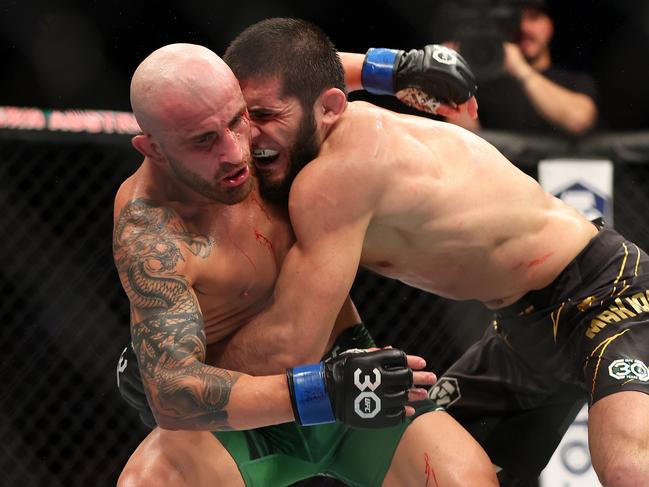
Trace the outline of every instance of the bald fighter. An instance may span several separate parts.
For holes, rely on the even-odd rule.
[[[140,167],[121,187],[115,201],[114,256],[122,284],[130,300],[132,345],[148,401],[159,428],[155,428],[133,454],[120,478],[119,485],[248,485],[281,486],[318,474],[332,475],[351,485],[418,485],[432,475],[446,485],[496,486],[488,457],[457,423],[426,399],[417,408],[414,422],[403,417],[416,411],[405,401],[425,398],[425,390],[408,388],[413,384],[434,384],[433,373],[410,371],[424,367],[423,359],[390,349],[367,353],[342,353],[307,366],[290,365],[287,376],[273,373],[265,364],[264,343],[248,342],[248,349],[263,350],[235,373],[219,356],[218,345],[236,330],[249,325],[273,302],[273,289],[281,263],[294,239],[284,208],[262,201],[250,169],[250,124],[244,99],[232,71],[212,52],[196,45],[171,45],[154,52],[136,69],[131,86],[131,105],[144,134],[135,137],[132,145],[146,157]],[[367,348],[373,345],[348,297],[343,300],[319,347],[322,356],[328,349]],[[259,377],[242,374],[251,368],[262,371]],[[134,359],[125,357],[121,369]],[[435,429],[439,436],[423,434]]]
[[[310,49],[323,34],[306,22],[273,18],[246,29],[229,47],[224,58],[239,80],[255,127],[260,131],[252,142],[263,194],[280,199],[286,197],[296,241],[286,255],[275,287],[274,303],[230,340],[228,351],[236,351],[240,360],[246,361],[245,349],[236,343],[265,342],[265,354],[302,363],[320,356],[338,312],[347,297],[359,265],[427,291],[456,300],[476,299],[496,311],[496,320],[483,339],[448,374],[462,393],[449,410],[483,443],[494,462],[521,477],[536,476],[549,457],[580,401],[590,401],[589,435],[594,468],[606,486],[642,485],[649,476],[649,381],[647,371],[649,259],[643,251],[606,226],[588,221],[579,213],[545,191],[483,139],[459,127],[422,118],[399,115],[362,102],[347,103],[342,82],[334,76],[317,91],[304,86],[315,73],[296,69],[297,58],[326,59],[322,64],[335,65],[337,58],[333,48],[316,52]],[[394,85],[393,69],[404,53],[371,49],[368,59],[380,58],[383,69],[374,70],[368,61],[363,77],[377,77],[387,87]]]

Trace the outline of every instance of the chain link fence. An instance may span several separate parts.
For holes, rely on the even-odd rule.
[[[0,343],[2,383],[0,406],[1,486],[41,487],[114,486],[120,470],[147,430],[119,396],[115,384],[115,368],[118,355],[129,339],[128,304],[112,264],[111,245],[113,197],[119,185],[142,161],[124,135],[100,135],[0,130],[0,320]],[[488,313],[480,304],[451,302],[361,270],[352,293],[362,315],[380,344],[391,344],[425,356],[433,369],[441,373],[482,332],[488,321]],[[649,198],[647,187],[649,165],[616,161],[615,184],[615,227],[644,247],[649,249]]]

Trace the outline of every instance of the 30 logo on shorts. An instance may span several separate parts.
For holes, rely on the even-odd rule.
[[[354,384],[361,392],[356,398],[354,402],[354,409],[357,415],[362,418],[367,419],[375,417],[381,410],[381,400],[374,391],[381,385],[381,372],[376,368],[372,369],[373,378],[365,374],[361,383],[361,374],[363,373],[361,369],[356,369],[354,373]]]
[[[450,377],[442,377],[429,392],[429,398],[434,401],[440,406],[447,408],[461,398],[461,394],[457,379]]]
[[[645,364],[642,361],[634,359],[617,359],[612,362],[608,368],[610,376],[616,379],[623,380],[637,380],[645,382],[649,382],[649,370]]]

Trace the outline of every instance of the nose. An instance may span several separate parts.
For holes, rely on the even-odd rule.
[[[244,158],[245,151],[243,145],[249,145],[249,140],[241,134],[228,129],[227,129],[223,135],[221,140],[219,157],[225,162],[229,162],[235,164],[241,163]]]

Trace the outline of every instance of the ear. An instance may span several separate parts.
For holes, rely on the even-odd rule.
[[[133,137],[131,141],[132,144],[135,149],[147,158],[155,161],[159,161],[164,159],[157,143],[155,142],[150,134],[141,134]]]
[[[347,101],[345,93],[337,88],[329,88],[322,93],[316,103],[316,113],[319,113],[322,121],[325,125],[333,125],[343,113],[346,107]]]

